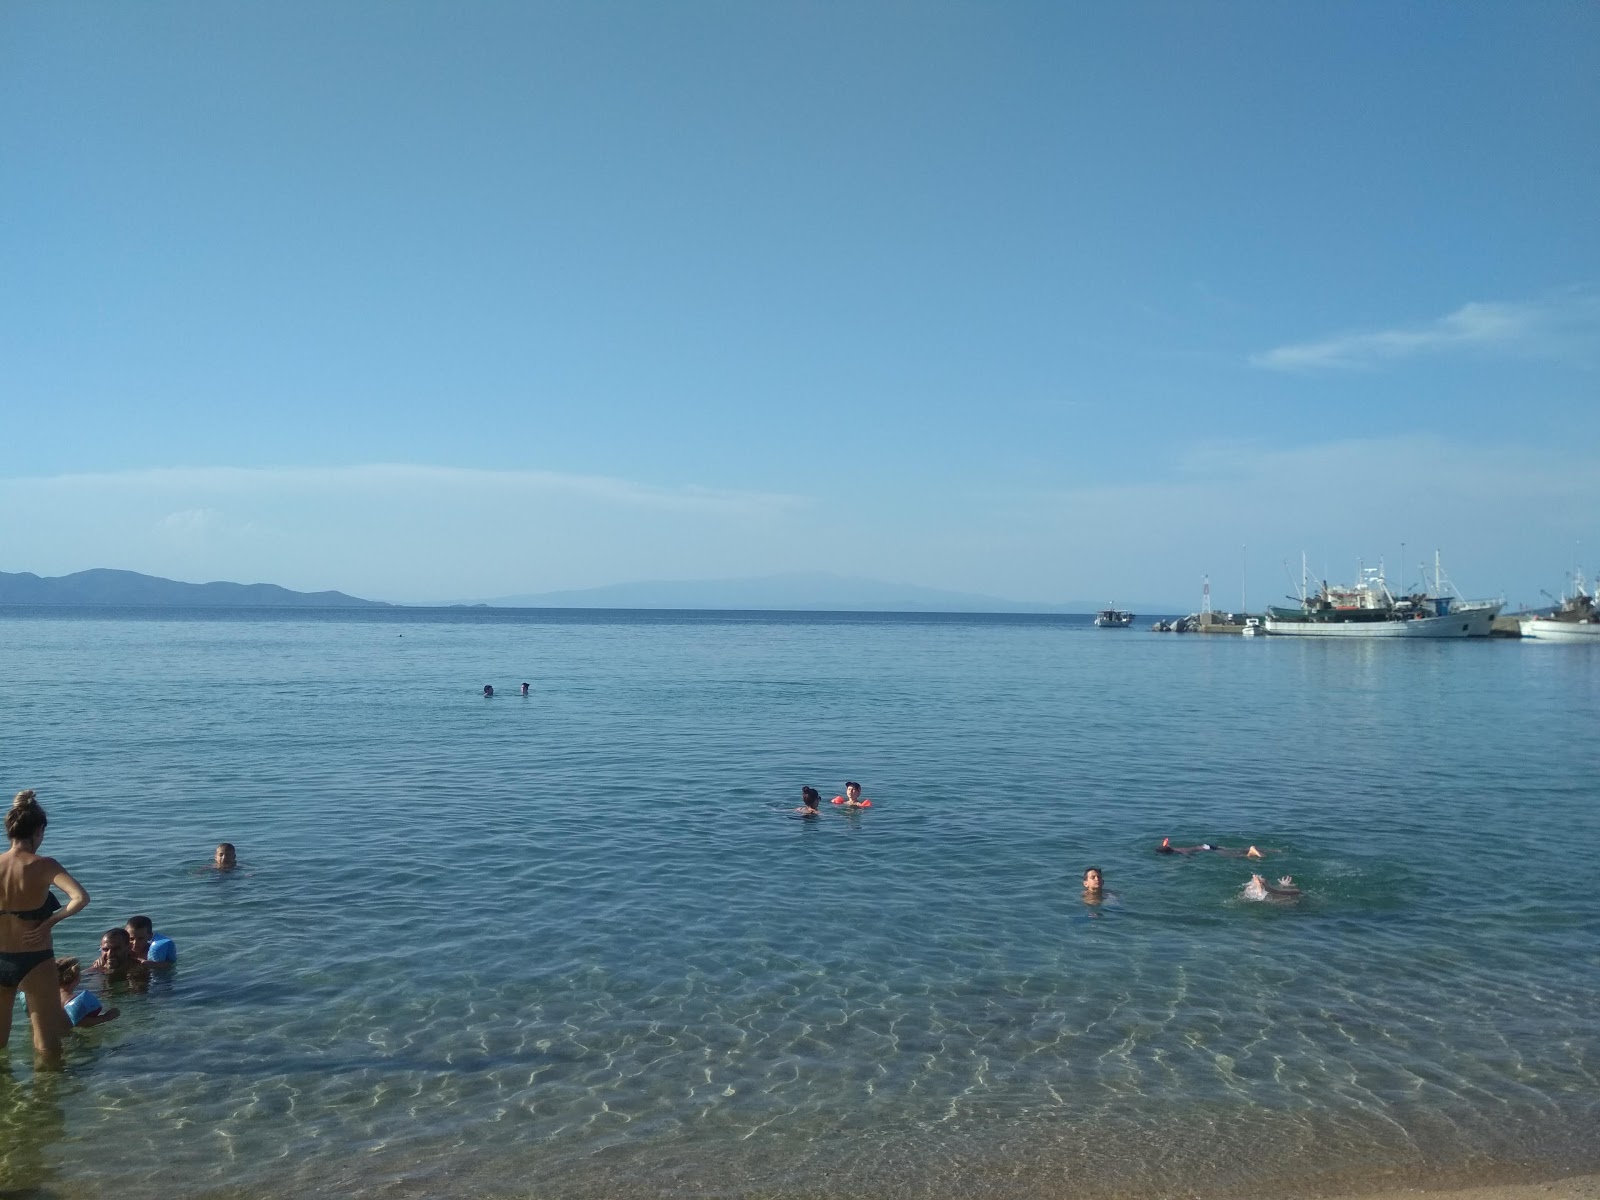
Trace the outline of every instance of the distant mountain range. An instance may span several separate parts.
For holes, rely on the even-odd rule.
[[[818,573],[785,573],[766,577],[689,581],[649,581],[485,599],[479,602],[494,607],[525,608],[753,609],[757,610],[1036,613],[1078,613],[1099,611],[1106,603],[1081,600],[1052,604],[1020,602],[987,595]],[[1173,608],[1137,608],[1133,611],[1170,613]]]
[[[59,577],[43,577],[30,573],[0,573],[0,605],[216,607],[358,607],[386,606],[384,602],[361,599],[337,591],[297,592],[272,584],[241,584],[229,582],[185,583],[123,570],[91,569]]]
[[[766,577],[687,581],[648,581],[456,602],[460,605],[524,608],[687,609],[897,612],[1079,613],[1098,611],[1106,602],[1081,600],[1050,604],[1013,601],[994,596],[820,573],[786,573]],[[187,583],[121,570],[93,569],[59,577],[0,572],[0,605],[199,607],[389,607],[388,602],[363,599],[337,591],[299,592],[271,584]],[[1172,607],[1123,605],[1141,614],[1178,612]]]

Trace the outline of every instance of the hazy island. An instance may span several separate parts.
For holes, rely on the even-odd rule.
[[[273,584],[244,584],[229,582],[186,583],[130,571],[96,568],[58,577],[42,577],[29,572],[13,573],[0,572],[0,605],[70,606],[233,607],[389,607],[386,602],[363,599],[336,591],[298,592]]]

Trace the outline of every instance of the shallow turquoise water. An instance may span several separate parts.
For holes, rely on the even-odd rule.
[[[1024,1195],[1084,1191],[1301,1189],[1415,1176],[1537,1174],[1600,1166],[1599,656],[1591,648],[1490,643],[1325,644],[1103,631],[1063,618],[492,613],[46,615],[21,611],[0,619],[0,787],[36,786],[52,817],[48,845],[94,894],[92,909],[60,928],[57,951],[90,955],[101,930],[143,910],[180,944],[180,968],[144,995],[117,994],[122,1020],[75,1038],[67,1071],[35,1081],[20,1022],[0,1082],[0,1186],[121,1194],[539,1194]],[[1240,900],[1249,866],[1213,856],[1174,860],[1151,852],[1167,836],[1278,848],[1267,867],[1307,888],[1291,907]],[[876,807],[808,822],[791,815],[802,782],[832,794],[859,778]],[[1076,881],[1089,862],[1104,867],[1114,903],[1086,907]],[[218,839],[240,845],[241,871],[222,878],[201,869]]]

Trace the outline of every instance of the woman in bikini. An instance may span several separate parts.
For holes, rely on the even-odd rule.
[[[0,855],[0,1049],[8,1043],[16,992],[20,989],[27,997],[35,1048],[41,1058],[52,1061],[59,1059],[62,1037],[68,1025],[61,1006],[51,935],[54,925],[84,909],[90,896],[56,860],[37,854],[47,823],[47,816],[30,789],[18,793],[4,820],[10,848]],[[50,890],[53,884],[68,895],[68,903],[63,907]]]

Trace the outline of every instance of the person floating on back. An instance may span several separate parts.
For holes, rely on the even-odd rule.
[[[121,1013],[118,1008],[104,1009],[98,997],[86,990],[78,990],[81,975],[79,961],[75,956],[55,959],[58,976],[62,1008],[70,1025],[74,1027],[87,1027],[115,1019]]]
[[[152,920],[148,916],[136,915],[128,919],[124,927],[131,940],[134,957],[147,965],[175,965],[177,961],[176,945],[170,938],[154,932]]]
[[[1253,859],[1260,859],[1266,856],[1252,844],[1245,851],[1207,843],[1186,847],[1170,845],[1170,838],[1164,838],[1155,851],[1159,854],[1177,854],[1186,856],[1204,852],[1213,852],[1228,857],[1241,857]]]
[[[872,806],[872,801],[861,797],[861,785],[854,781],[847,781],[844,795],[833,797],[831,804],[854,808],[864,808]]]
[[[216,848],[213,863],[214,868],[219,871],[230,871],[236,868],[237,864],[236,849],[232,843],[222,842]]]

